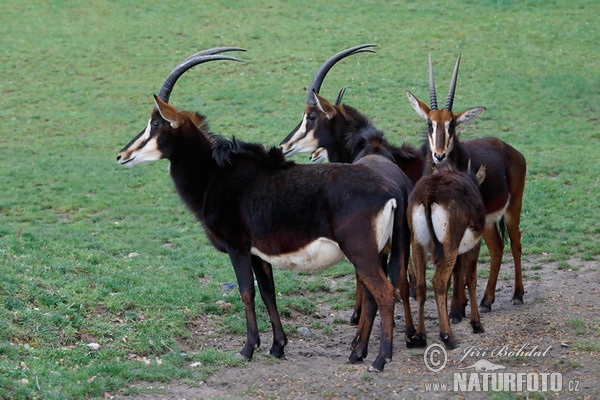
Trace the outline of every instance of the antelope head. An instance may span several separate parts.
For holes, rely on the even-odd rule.
[[[429,64],[430,108],[411,93],[407,89],[406,93],[411,104],[416,113],[427,121],[429,148],[431,153],[432,159],[435,164],[443,162],[453,150],[456,138],[456,127],[462,123],[468,122],[473,120],[483,113],[487,109],[484,107],[476,107],[454,114],[452,109],[460,60],[460,54],[458,57],[455,66],[445,107],[441,110],[438,109],[435,85],[431,55],[429,55]]]
[[[334,104],[332,104],[326,99],[319,95],[320,88],[325,77],[328,72],[336,63],[344,58],[354,54],[365,52],[375,52],[367,48],[377,46],[373,44],[364,44],[347,49],[335,55],[323,63],[316,72],[310,85],[307,90],[307,99],[301,122],[296,127],[280,144],[281,149],[286,156],[292,156],[302,152],[309,152],[315,150],[322,145],[318,141],[319,131],[327,130],[328,122],[344,112],[341,101],[346,88],[341,89]]]
[[[229,47],[220,47],[201,51],[187,58],[174,68],[165,80],[155,98],[155,105],[146,127],[129,142],[119,153],[117,157],[118,163],[129,168],[142,162],[155,161],[169,156],[165,152],[164,139],[160,132],[166,132],[165,127],[169,126],[173,129],[177,129],[185,121],[189,121],[201,129],[206,124],[203,116],[193,113],[188,113],[187,117],[183,118],[179,111],[168,104],[171,92],[176,82],[186,71],[199,64],[210,61],[223,60],[243,61],[237,58],[218,54],[229,51],[245,51],[244,49]]]

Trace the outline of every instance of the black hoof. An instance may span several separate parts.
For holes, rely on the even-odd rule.
[[[474,334],[484,333],[485,331],[480,321],[471,321],[471,324],[473,331]]]
[[[240,351],[239,356],[244,359],[248,361],[249,361],[252,359],[253,355],[253,350],[248,351],[246,348],[245,348]]]
[[[491,300],[484,297],[481,301],[480,304],[479,308],[480,312],[485,313],[490,312],[492,307],[492,305],[495,299],[491,299]]]
[[[410,338],[406,337],[406,344],[407,348],[423,348],[427,346],[427,342],[426,335],[424,334],[418,334]]]
[[[452,350],[456,348],[458,346],[457,345],[454,339],[450,336],[446,334],[440,334],[440,338],[443,342],[447,350]]]
[[[520,298],[513,298],[512,300],[512,304],[515,305],[523,305],[524,303],[522,298],[518,299]]]
[[[354,351],[350,354],[349,359],[349,361],[351,364],[362,363],[364,359],[364,357],[362,357],[358,356]]]
[[[280,359],[284,358],[284,348],[280,346],[273,346],[270,350],[270,354],[274,357]]]
[[[369,372],[379,372],[383,371],[386,360],[382,357],[377,357],[376,359],[368,369]]]
[[[354,312],[350,318],[349,322],[351,326],[355,326],[358,325],[360,317],[360,316],[358,313]]]
[[[451,311],[449,314],[450,322],[454,324],[456,324],[462,321],[462,319],[463,315],[458,311]]]
[[[487,305],[481,304],[480,303],[479,310],[482,313],[486,313],[491,312],[491,305]]]

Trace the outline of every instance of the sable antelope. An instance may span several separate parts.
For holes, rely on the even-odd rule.
[[[170,173],[179,196],[202,224],[207,236],[215,248],[228,254],[236,274],[241,298],[245,307],[247,327],[247,340],[240,354],[250,360],[260,343],[255,311],[254,276],[269,314],[273,330],[273,342],[270,352],[274,357],[282,358],[287,340],[277,308],[272,264],[299,270],[311,270],[330,266],[346,256],[353,265],[364,289],[363,306],[365,311],[361,316],[349,359],[354,363],[366,358],[369,338],[377,309],[380,314],[381,333],[379,352],[369,369],[380,372],[392,357],[394,305],[394,288],[385,275],[382,261],[389,252],[390,259],[402,261],[407,257],[401,243],[408,242],[404,214],[406,206],[403,192],[390,181],[399,169],[384,158],[371,156],[354,165],[334,164],[296,164],[286,160],[279,148],[265,149],[261,145],[226,139],[210,132],[204,116],[193,112],[181,111],[166,102],[177,79],[188,69],[203,62],[217,60],[239,60],[232,57],[201,54],[187,59],[169,75],[155,99],[155,106],[145,129],[120,151],[117,159],[120,164],[130,167],[143,162],[167,158],[170,162]],[[392,167],[386,175],[373,170],[387,170]]]
[[[432,174],[424,177],[418,182],[409,196],[407,215],[410,229],[412,233],[411,244],[413,261],[417,282],[418,320],[417,332],[415,341],[417,346],[426,347],[426,338],[424,320],[424,304],[426,295],[425,271],[427,254],[431,253],[435,268],[433,284],[438,311],[440,330],[440,337],[448,349],[453,349],[456,345],[450,327],[446,301],[451,275],[453,271],[460,276],[460,280],[467,283],[471,305],[471,323],[474,333],[484,332],[478,313],[476,294],[476,269],[481,239],[485,223],[485,208],[478,187],[485,177],[485,166],[482,165],[476,175],[471,172],[459,172],[446,163],[435,168]]]
[[[480,308],[482,312],[489,312],[495,299],[495,290],[503,253],[504,244],[496,223],[505,224],[509,236],[515,271],[514,293],[512,300],[513,304],[523,304],[523,296],[524,292],[521,265],[521,233],[519,228],[526,173],[526,163],[523,155],[514,148],[501,140],[492,137],[473,139],[461,142],[456,132],[456,126],[474,120],[485,111],[485,107],[475,107],[455,114],[452,109],[460,59],[460,54],[456,62],[445,107],[441,110],[438,109],[431,56],[429,58],[430,108],[407,90],[406,93],[415,112],[427,121],[428,137],[422,148],[426,158],[426,173],[430,172],[433,165],[437,165],[449,161],[460,170],[466,170],[470,160],[474,169],[478,169],[482,164],[486,164],[486,179],[479,187],[486,211],[486,223],[483,234],[484,241],[488,247],[491,259],[490,273],[484,296],[481,301]],[[459,319],[460,315],[454,314],[455,319]],[[464,302],[462,306],[464,316]]]
[[[388,144],[383,135],[371,122],[368,118],[350,106],[341,104],[342,98],[346,88],[341,89],[334,104],[330,104],[319,92],[324,79],[329,71],[336,63],[349,56],[363,52],[374,52],[368,48],[376,46],[373,44],[365,44],[352,47],[338,53],[324,62],[317,70],[307,90],[307,98],[302,120],[294,130],[281,142],[280,146],[286,156],[291,156],[303,152],[311,152],[321,148],[311,156],[315,159],[321,157],[332,162],[351,163],[360,158],[360,152],[365,148],[356,146],[362,140],[368,141],[369,136],[377,137],[386,152],[392,155],[393,159],[400,168],[410,179],[414,184],[422,174],[423,165],[421,156],[418,150],[406,144],[401,147],[395,147]],[[400,297],[407,300],[403,302],[406,321],[406,339],[408,345],[414,332],[411,319],[408,299],[410,290],[406,276],[407,271],[400,271]],[[360,285],[357,285],[356,306],[350,321],[353,325],[359,320],[361,309],[361,296]],[[402,187],[407,184],[404,179],[398,183]],[[396,273],[390,268],[390,274]]]
[[[307,91],[307,100],[301,121],[280,144],[284,154],[289,157],[304,152],[312,152],[321,147],[327,151],[328,161],[333,162],[352,163],[357,157],[357,151],[347,141],[356,135],[361,136],[366,130],[377,130],[368,118],[352,107],[341,103],[342,98],[345,88],[340,91],[334,104],[330,102],[319,94],[320,88],[327,73],[337,62],[351,55],[370,51],[366,48],[376,46],[372,44],[364,44],[347,49],[326,60],[317,70]],[[400,147],[391,146],[384,138],[384,145],[392,154],[398,165],[414,183],[421,177],[423,166],[421,154],[417,149],[407,144]]]

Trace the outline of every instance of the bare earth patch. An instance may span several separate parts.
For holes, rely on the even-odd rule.
[[[295,332],[287,332],[289,340],[285,360],[277,360],[268,355],[271,339],[271,330],[261,333],[262,345],[252,361],[241,367],[224,367],[208,379],[191,386],[175,382],[159,388],[160,393],[137,395],[136,399],[240,399],[371,398],[375,399],[466,398],[508,398],[500,393],[455,391],[454,373],[475,373],[471,366],[482,359],[504,367],[497,372],[522,373],[557,373],[562,375],[562,390],[558,392],[512,392],[513,397],[595,399],[600,397],[600,363],[598,357],[600,345],[600,270],[596,262],[571,261],[572,270],[562,264],[524,260],[525,305],[513,306],[510,300],[514,289],[509,259],[503,264],[502,273],[511,279],[499,279],[493,311],[480,316],[486,333],[473,335],[467,318],[452,328],[460,347],[449,352],[446,366],[439,372],[432,372],[426,367],[424,359],[425,349],[406,349],[404,342],[404,324],[400,304],[396,309],[396,323],[393,359],[380,374],[366,371],[373,359],[379,342],[378,325],[374,330],[370,344],[370,353],[363,364],[349,364],[347,360],[355,328],[347,324],[333,323],[334,319],[349,319],[352,310],[332,311],[327,304],[319,304],[318,311],[323,329],[312,329],[308,336]],[[216,348],[234,351],[241,349],[245,335],[217,335],[211,321],[197,321],[193,328]],[[428,298],[426,305],[428,344],[439,343],[436,311],[433,298]],[[292,321],[309,326],[319,317],[300,316]],[[478,299],[482,294],[487,280],[479,278]],[[417,307],[416,302],[411,300],[415,319]],[[147,390],[150,385],[139,384]]]

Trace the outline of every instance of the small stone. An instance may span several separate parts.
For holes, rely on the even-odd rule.
[[[312,333],[310,329],[306,327],[301,327],[297,329],[297,332],[302,335],[306,336],[310,336]]]
[[[232,282],[225,282],[220,285],[221,289],[227,292],[228,292],[238,287],[238,286],[236,283]]]
[[[87,346],[92,350],[98,350],[100,347],[101,346],[97,343],[89,343]]]

